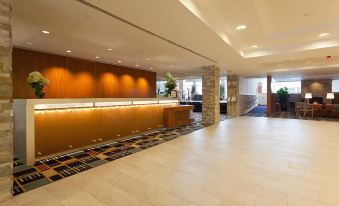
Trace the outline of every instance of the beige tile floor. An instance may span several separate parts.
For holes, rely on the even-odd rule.
[[[6,206],[124,206],[251,206],[339,206],[339,123],[333,122],[305,121],[301,120],[246,117],[238,117],[192,133],[174,140],[87,171],[23,194],[4,204]]]

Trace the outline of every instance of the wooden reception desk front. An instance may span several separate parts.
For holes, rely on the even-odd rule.
[[[170,128],[185,126],[191,124],[192,121],[191,116],[190,114],[194,107],[193,105],[184,105],[180,106],[175,106],[165,107],[164,110],[164,123],[165,127]]]
[[[27,164],[32,164],[38,159],[54,154],[59,154],[79,148],[110,141],[164,127],[164,108],[178,106],[178,100],[153,98],[155,99],[40,99],[14,100],[14,147],[16,154],[21,158],[26,160]]]

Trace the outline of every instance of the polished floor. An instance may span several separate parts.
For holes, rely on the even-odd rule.
[[[192,113],[193,122],[189,125],[170,129],[162,128],[146,133],[129,137],[118,141],[112,141],[92,147],[81,149],[68,153],[60,155],[52,156],[48,158],[37,161],[32,165],[25,165],[19,158],[14,158],[13,177],[13,195],[17,195],[60,180],[85,171],[101,165],[152,147],[174,139],[180,136],[190,133],[208,126],[210,125],[203,122],[201,113]],[[223,121],[227,119],[226,115],[221,115],[220,120]]]
[[[75,175],[17,196],[3,206],[25,205],[44,206],[88,206],[122,206],[161,205],[176,206],[180,205],[191,206],[245,206],[249,205],[262,206],[339,206],[339,146],[338,123],[322,121],[302,121],[290,119],[245,117],[239,117],[224,121],[217,125],[208,127],[180,137],[170,141]]]

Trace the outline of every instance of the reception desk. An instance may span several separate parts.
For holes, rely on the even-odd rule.
[[[27,164],[32,164],[38,159],[54,154],[60,154],[66,151],[71,151],[75,149],[110,141],[153,130],[164,126],[164,108],[178,105],[178,100],[174,99],[145,98],[139,99],[108,99],[15,99],[13,108],[14,114],[14,147],[15,153],[20,159],[25,159]]]
[[[191,114],[190,114],[194,107],[195,106],[189,105],[184,105],[182,106],[175,106],[165,107],[164,110],[164,126],[167,128],[172,128],[190,125],[192,121]]]

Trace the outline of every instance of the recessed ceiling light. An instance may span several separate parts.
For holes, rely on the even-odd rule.
[[[137,65],[139,64],[135,65],[137,67],[140,65]]]
[[[50,34],[50,32],[49,31],[43,30],[42,33],[46,34]]]
[[[122,61],[120,60],[116,61],[119,63],[122,63]]]
[[[150,59],[148,58],[145,60],[150,61]]]
[[[98,59],[101,57],[97,56],[94,58]]]
[[[154,68],[151,67],[148,69],[152,70]]]
[[[240,31],[243,30],[244,30],[248,27],[245,25],[238,25],[236,28],[236,30]]]
[[[32,42],[28,42],[25,44],[32,45]]]
[[[71,53],[71,50],[68,50],[65,52],[70,53]]]
[[[251,48],[258,48],[260,46],[256,45],[252,45]]]
[[[106,49],[109,51],[110,51],[114,50],[111,48]]]
[[[317,36],[321,38],[329,36],[331,34],[327,33],[322,33]]]

